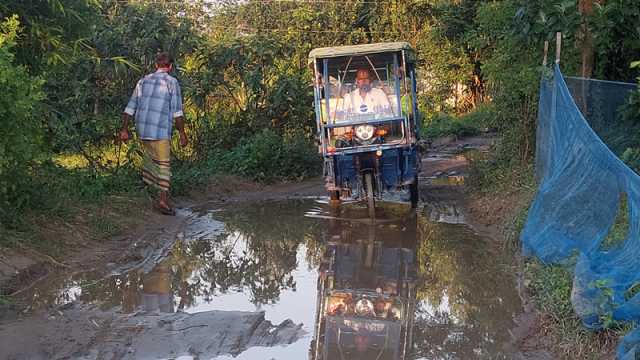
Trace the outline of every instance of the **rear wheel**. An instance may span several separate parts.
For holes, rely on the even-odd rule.
[[[375,217],[375,202],[373,188],[373,175],[370,173],[366,173],[364,176],[365,184],[365,188],[367,199],[369,213],[370,217]]]
[[[413,183],[409,185],[411,186],[409,187],[410,195],[410,199],[412,208],[416,208],[419,200],[419,191],[418,180],[418,176],[416,176]]]

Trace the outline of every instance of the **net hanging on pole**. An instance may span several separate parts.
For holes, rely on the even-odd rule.
[[[640,177],[617,157],[640,135],[638,125],[624,123],[618,115],[620,107],[636,85],[579,78],[564,78],[556,61],[553,74],[542,79],[540,89],[536,152],[536,174],[539,184],[538,192],[531,206],[521,238],[525,255],[534,255],[546,263],[575,263],[572,299],[574,309],[589,329],[604,328],[610,320],[635,322],[640,320]],[[624,338],[618,349],[618,359],[634,359],[640,352],[640,330],[635,330]]]

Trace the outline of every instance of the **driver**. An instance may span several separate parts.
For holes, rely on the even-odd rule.
[[[391,105],[385,93],[381,89],[373,88],[371,83],[370,72],[366,69],[362,68],[357,70],[355,83],[357,88],[353,91],[344,95],[344,108],[347,113],[354,114],[370,114],[388,112],[391,110]]]

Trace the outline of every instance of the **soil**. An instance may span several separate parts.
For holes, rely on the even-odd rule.
[[[51,252],[47,254],[32,247],[22,247],[14,249],[1,249],[0,262],[0,296],[13,296],[43,280],[48,276],[58,271],[71,272],[81,272],[104,267],[108,263],[121,262],[126,261],[127,257],[138,257],[141,250],[148,246],[155,246],[157,234],[165,231],[169,237],[171,233],[179,231],[184,221],[182,217],[166,217],[151,210],[151,204],[147,201],[137,201],[130,204],[139,216],[138,218],[117,216],[111,218],[123,221],[125,229],[134,229],[105,239],[93,236],[87,228],[86,221],[62,224],[58,224],[38,231],[42,232],[49,231],[50,243],[43,247]],[[102,213],[93,213],[92,209],[87,209],[85,213],[88,218],[92,217],[109,216]],[[63,258],[58,254],[65,254]]]

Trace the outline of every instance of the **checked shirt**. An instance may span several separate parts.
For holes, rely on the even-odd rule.
[[[136,128],[140,138],[144,140],[152,140],[171,139],[173,124],[173,119],[183,116],[183,111],[181,91],[178,81],[163,70],[159,70],[154,73],[150,74],[139,80],[124,112],[135,117]]]

